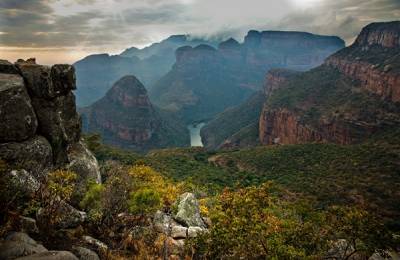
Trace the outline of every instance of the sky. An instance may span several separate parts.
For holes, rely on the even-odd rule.
[[[72,63],[88,55],[95,53],[104,53],[117,54],[130,46],[143,47],[174,34],[188,34],[198,37],[221,39],[233,37],[241,41],[249,29],[264,30],[287,30],[306,31],[318,34],[340,36],[350,45],[362,27],[372,22],[400,20],[400,0],[0,0],[0,59],[16,60],[22,58],[36,57],[38,63],[44,64],[65,63]]]

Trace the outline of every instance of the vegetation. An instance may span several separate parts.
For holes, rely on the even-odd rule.
[[[259,91],[254,94],[242,104],[236,107],[226,109],[225,111],[219,114],[204,127],[201,130],[202,139],[206,147],[211,148],[216,148],[220,145],[227,139],[241,131],[245,128],[257,124],[260,116],[261,109],[265,99],[265,96]],[[253,143],[257,140],[257,135],[249,135],[254,138]],[[246,131],[246,135],[240,138],[241,139],[248,136]]]

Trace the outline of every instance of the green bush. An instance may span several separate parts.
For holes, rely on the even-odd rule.
[[[153,190],[146,188],[143,189],[135,192],[131,193],[130,199],[128,203],[129,207],[129,211],[134,214],[141,214],[141,215],[154,213],[154,212],[162,206],[162,202],[161,197],[159,193]]]

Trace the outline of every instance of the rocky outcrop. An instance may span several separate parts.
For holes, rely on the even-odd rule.
[[[80,141],[81,129],[81,120],[76,110],[75,99],[72,91],[76,89],[74,69],[71,65],[62,65],[44,66],[36,64],[34,58],[27,61],[19,60],[15,65],[6,61],[0,60],[0,158],[6,161],[16,182],[24,186],[31,191],[38,187],[37,183],[43,180],[52,169],[59,168],[69,168],[79,174],[79,185],[83,186],[90,179],[100,182],[100,172],[95,158]]]
[[[355,41],[355,45],[362,46],[368,46],[379,45],[386,48],[400,48],[400,24],[397,20],[392,22],[382,23],[373,23],[363,28],[360,34]]]
[[[364,89],[391,101],[396,102],[400,102],[400,75],[398,65],[400,61],[399,53],[400,51],[400,22],[390,22],[388,23],[374,23],[365,27],[357,38],[354,44],[346,49],[335,54],[328,58],[326,64],[338,69],[347,76],[360,82],[360,86]]]
[[[398,39],[396,40],[400,32],[400,22],[372,24],[364,28],[353,45],[339,51],[328,58],[324,64],[308,72],[292,75],[277,71],[271,71],[267,76],[265,91],[267,97],[260,116],[259,125],[259,137],[262,144],[292,144],[316,142],[329,142],[341,144],[348,144],[360,142],[388,127],[393,127],[400,124],[400,72],[399,67],[400,61]]]
[[[172,145],[177,146],[185,145],[188,140],[188,132],[186,128],[178,123],[173,123],[167,120],[157,108],[152,105],[147,95],[146,89],[136,77],[132,76],[125,76],[116,82],[112,88],[104,97],[89,107],[82,110],[85,123],[85,130],[89,132],[96,132],[101,134],[105,143],[121,147],[138,151],[146,151],[150,149],[167,147]]]
[[[177,205],[177,210],[174,214],[173,216],[175,220],[184,225],[188,227],[192,226],[199,227],[205,227],[205,225],[201,217],[200,212],[200,211],[198,202],[193,193],[185,193],[181,195],[176,203]]]
[[[206,225],[200,214],[199,204],[193,193],[183,193],[175,203],[176,211],[172,215],[161,211],[157,211],[154,216],[152,221],[152,225],[155,231],[163,235],[164,245],[163,251],[165,256],[169,259],[180,259],[184,258],[185,244],[186,239],[196,237],[203,232],[207,232],[207,228],[210,225]]]
[[[8,260],[9,259],[16,259],[16,258],[34,254],[47,252],[48,250],[40,244],[28,236],[27,234],[19,232],[14,232],[7,236],[5,240],[0,242],[0,259]]]

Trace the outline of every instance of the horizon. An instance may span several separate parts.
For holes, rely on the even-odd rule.
[[[117,0],[31,0],[20,2],[5,0],[0,5],[0,50],[2,58],[14,61],[20,58],[26,59],[34,56],[41,64],[73,63],[89,55],[103,53],[115,55],[130,47],[143,48],[167,38],[171,35],[190,35],[196,38],[225,40],[231,37],[240,42],[249,30],[301,31],[321,35],[337,36],[345,40],[347,46],[351,44],[362,27],[372,22],[400,20],[400,2],[395,0],[373,0],[369,1],[353,0],[340,0],[333,3],[326,0],[285,0],[278,3],[274,1],[253,0],[233,3],[227,0],[212,1],[208,0],[155,0],[139,1]]]

